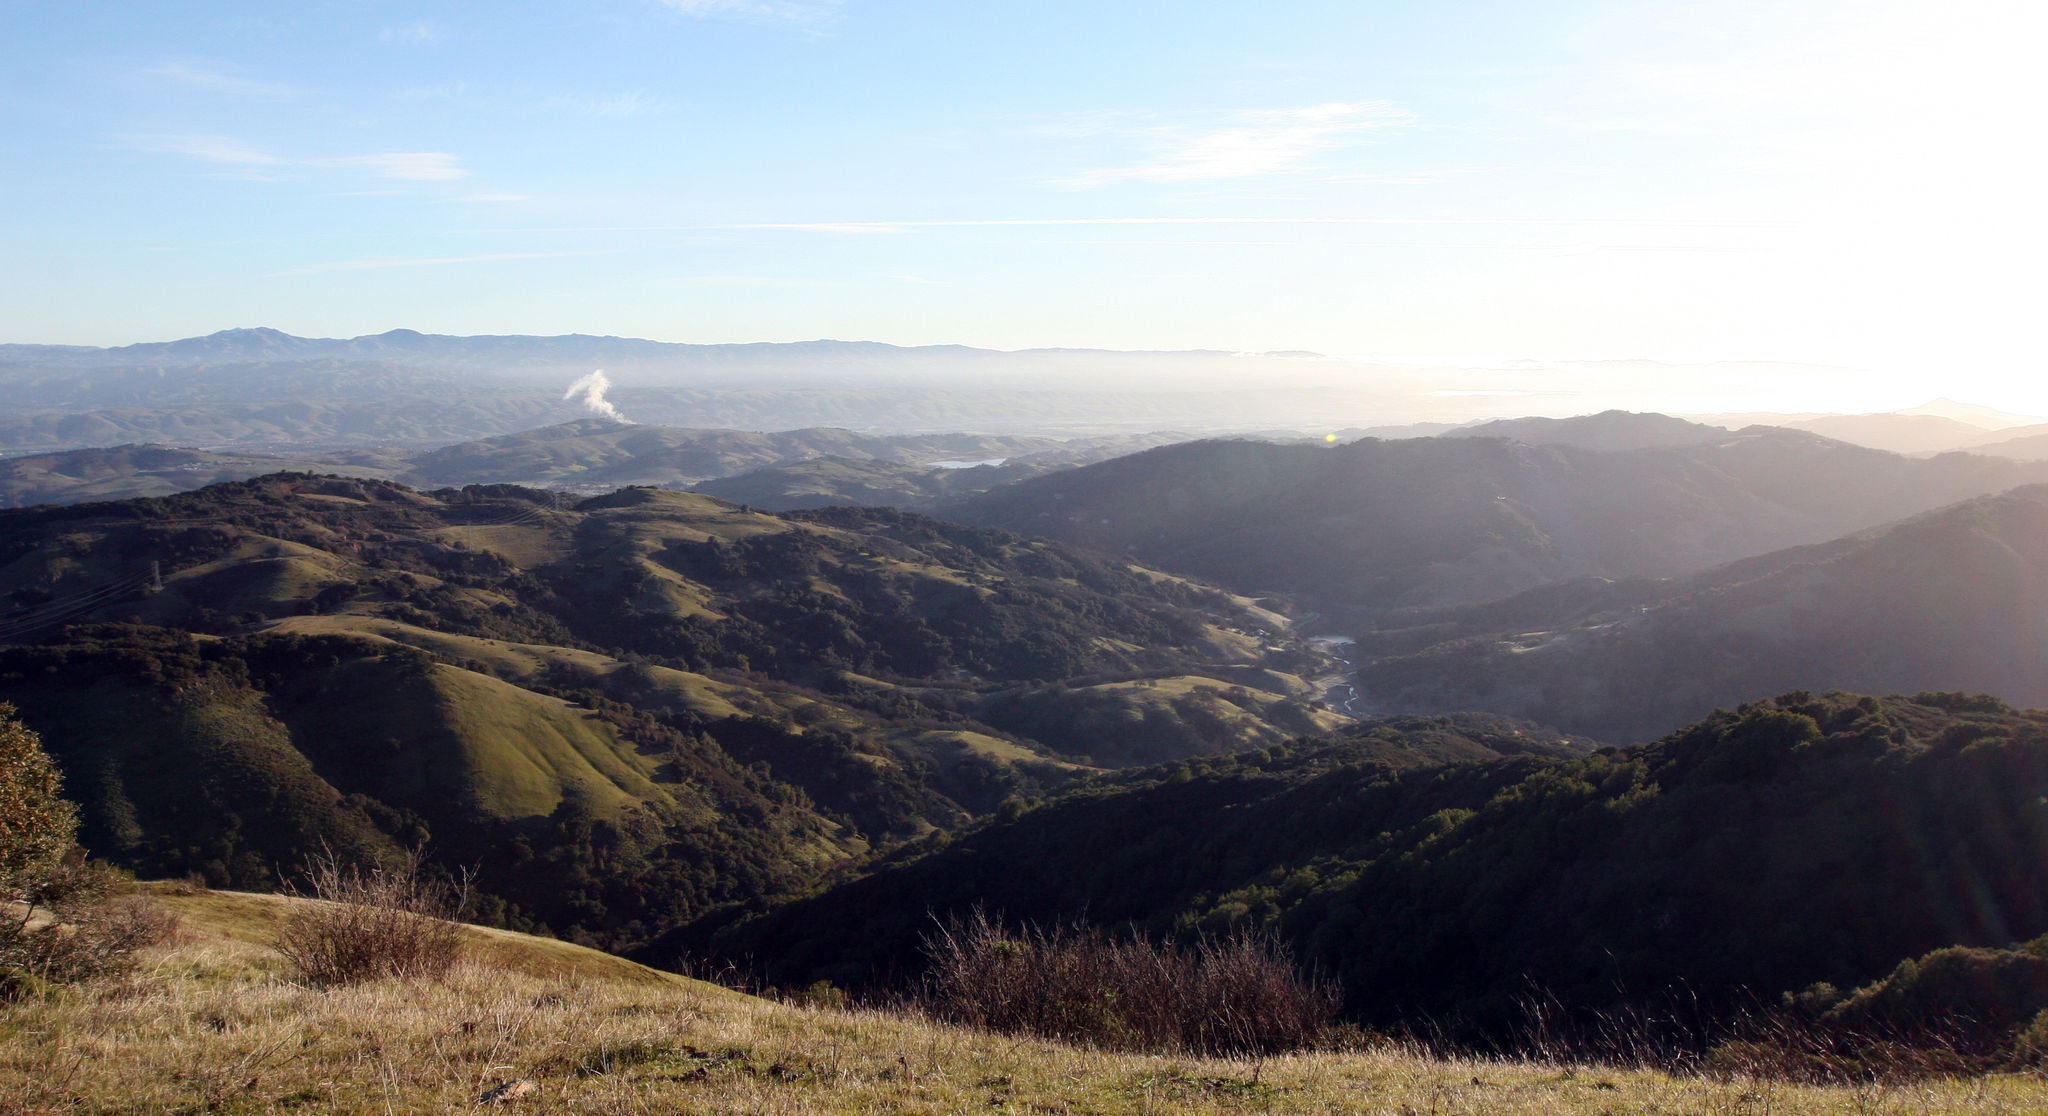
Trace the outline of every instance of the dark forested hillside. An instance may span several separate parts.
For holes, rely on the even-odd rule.
[[[1947,945],[2003,946],[2048,932],[2040,868],[2048,856],[2048,714],[2017,712],[1992,699],[1936,694],[1899,698],[1793,694],[1717,714],[1648,746],[1573,757],[1559,740],[1511,723],[1401,721],[1362,726],[1338,741],[1134,772],[1074,791],[728,932],[728,949],[771,961],[779,979],[900,980],[917,969],[919,939],[941,918],[979,906],[1013,920],[1089,920],[1171,938],[1252,926],[1276,932],[1306,960],[1342,982],[1353,1017],[1385,1025],[1433,1020],[1460,1035],[1498,1034],[1520,1021],[1523,1001],[1541,994],[1573,1014],[1682,999],[1711,1016],[1824,981],[1846,988],[1881,977],[1899,961]]]

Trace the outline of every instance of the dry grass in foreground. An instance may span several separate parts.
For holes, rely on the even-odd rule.
[[[761,1001],[562,944],[474,930],[470,958],[440,983],[383,980],[318,992],[285,981],[286,965],[264,944],[292,900],[204,892],[166,899],[184,918],[181,939],[156,951],[136,975],[59,996],[0,1006],[0,1113],[61,1112],[450,1112],[470,1108],[499,1082],[529,1081],[535,1088],[505,1106],[518,1112],[999,1113],[1363,1112],[1395,1114],[1844,1113],[2021,1113],[2048,1110],[2048,1083],[2034,1077],[1994,1077],[1855,1088],[1825,1088],[1523,1063],[1429,1059],[1398,1051],[1302,1054],[1251,1062],[1102,1053],[868,1013],[804,1009]]]

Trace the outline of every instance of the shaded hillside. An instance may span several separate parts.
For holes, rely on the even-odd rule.
[[[1834,542],[1765,555],[1671,583],[1559,586],[1499,604],[1389,620],[1359,643],[1361,693],[1367,706],[1408,710],[1484,709],[1541,720],[1612,741],[1641,740],[1753,694],[1789,688],[1889,690],[1954,689],[1992,693],[2021,705],[2048,705],[2048,487],[2033,486],[1967,502]]]
[[[1981,447],[2008,437],[2007,433],[1943,416],[1927,414],[1880,413],[1856,415],[1831,415],[1787,421],[1786,426],[1854,444],[1905,454],[1929,454],[1958,451],[1989,452]]]
[[[1243,592],[1289,594],[1320,610],[1361,612],[1485,601],[1576,576],[1670,577],[1791,545],[1816,542],[1974,495],[2048,478],[2048,465],[1957,455],[1918,460],[1784,430],[1753,427],[1707,444],[1604,453],[1563,446],[1532,446],[1489,438],[1436,438],[1326,446],[1283,446],[1246,442],[1205,442],[1171,446],[1008,486],[946,509],[963,521],[1037,533],[1215,580]]]
[[[1999,440],[1975,447],[1972,452],[1988,455],[2031,461],[2048,460],[2048,430],[2041,427],[2024,427],[1999,431]]]
[[[1946,945],[2007,945],[2048,931],[2039,867],[2048,856],[2048,716],[1956,694],[1884,699],[1796,694],[1718,714],[1649,746],[1571,758],[1552,745],[1501,759],[1509,721],[1476,735],[1453,723],[1430,729],[1448,766],[1424,766],[1403,747],[1426,718],[1360,727],[1365,739],[1144,771],[1082,789],[729,931],[728,947],[772,961],[784,979],[901,980],[916,970],[918,938],[939,919],[980,905],[1013,919],[1131,924],[1155,935],[1186,936],[1244,926],[1270,929],[1344,986],[1353,1017],[1383,1025],[1431,1019],[1462,1035],[1501,1034],[1533,991],[1553,996],[1567,1014],[1684,1000],[1711,1016],[1822,980],[1847,988],[1884,975],[1900,960]]]
[[[0,459],[0,507],[23,507],[47,503],[60,504],[169,495],[226,481],[236,481],[278,471],[316,469],[362,477],[392,477],[403,469],[403,460],[387,455],[361,453],[314,460],[256,454],[223,453],[158,445],[127,445],[103,449],[78,450]]]

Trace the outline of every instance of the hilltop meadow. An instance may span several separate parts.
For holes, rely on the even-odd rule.
[[[1580,1116],[1627,1112],[1686,1114],[1996,1114],[2038,1111],[2048,1103],[2048,1084],[2029,1074],[1805,1085],[1731,1066],[1681,1073],[1555,1061],[1435,1056],[1416,1046],[1356,1035],[1342,1047],[1251,1060],[1117,1053],[932,1023],[910,1013],[771,1002],[564,943],[498,931],[467,930],[467,957],[442,981],[383,980],[324,989],[302,984],[269,945],[279,921],[298,900],[160,885],[152,889],[182,921],[175,939],[148,952],[135,973],[0,1007],[0,1112],[245,1113],[325,1112],[422,1113],[469,1109],[494,1092],[507,1110],[534,1113],[1354,1113],[1481,1113]]]

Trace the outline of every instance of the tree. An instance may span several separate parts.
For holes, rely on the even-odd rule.
[[[50,866],[71,848],[76,827],[76,808],[61,796],[61,775],[42,747],[39,736],[16,719],[14,705],[0,702],[0,886],[10,893],[18,889],[22,879]]]

